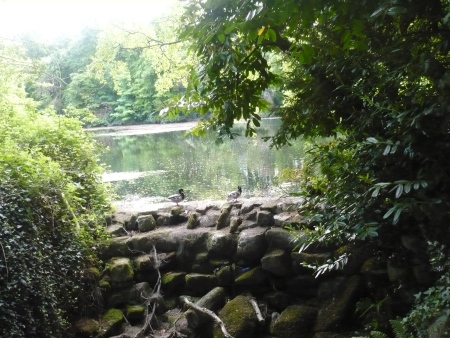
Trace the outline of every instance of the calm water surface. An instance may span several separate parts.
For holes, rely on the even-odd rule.
[[[214,134],[201,138],[185,135],[185,131],[177,131],[129,136],[96,136],[97,140],[108,146],[109,150],[102,156],[101,161],[107,165],[108,171],[104,179],[111,182],[120,200],[125,201],[132,201],[144,198],[154,203],[167,202],[166,196],[177,193],[179,188],[183,188],[188,201],[208,199],[218,200],[225,199],[228,192],[236,189],[239,184],[243,190],[242,197],[271,197],[281,195],[296,187],[288,188],[278,183],[276,177],[285,168],[300,167],[304,154],[303,145],[300,141],[296,144],[278,150],[270,148],[261,138],[275,133],[280,123],[278,120],[264,120],[256,138],[237,137],[232,140],[226,140],[221,144],[216,144]],[[244,125],[237,125],[235,131],[244,135]]]

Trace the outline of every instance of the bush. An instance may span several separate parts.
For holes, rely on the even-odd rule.
[[[69,327],[73,317],[89,311],[83,295],[93,291],[88,290],[84,272],[88,267],[97,264],[96,247],[104,236],[102,221],[103,215],[109,206],[107,191],[100,181],[101,168],[97,163],[98,150],[94,143],[82,130],[80,123],[72,119],[60,117],[50,113],[39,114],[30,110],[23,113],[13,111],[7,116],[0,117],[0,178],[0,286],[0,326],[5,337],[61,337]]]

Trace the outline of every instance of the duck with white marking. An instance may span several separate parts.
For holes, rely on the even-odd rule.
[[[227,201],[235,201],[241,196],[242,192],[242,189],[239,185],[236,191],[233,191],[228,194]]]
[[[175,202],[178,206],[178,203],[184,200],[185,196],[184,191],[183,189],[179,189],[179,193],[177,194],[172,195],[167,198],[173,202]]]

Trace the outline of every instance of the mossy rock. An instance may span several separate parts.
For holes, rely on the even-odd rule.
[[[219,317],[223,322],[229,334],[236,338],[251,338],[255,337],[257,326],[257,318],[254,310],[248,298],[244,296],[240,295],[229,301],[219,313]],[[219,326],[215,326],[213,338],[221,338],[225,337],[222,332]]]
[[[185,276],[186,288],[190,295],[201,296],[205,294],[214,288],[218,286],[218,281],[216,276],[212,274],[190,273]]]
[[[221,213],[217,221],[216,222],[216,229],[219,230],[228,226],[229,225],[230,217],[230,211],[227,209],[223,209],[222,208]]]
[[[300,305],[291,305],[286,308],[271,326],[271,333],[278,337],[301,338],[306,338],[311,336],[311,330],[317,315],[317,309],[313,307]]]
[[[144,318],[145,314],[145,307],[141,305],[130,305],[126,307],[125,311],[125,315],[127,319],[131,322],[136,322]]]
[[[120,327],[125,320],[124,316],[121,310],[113,308],[110,308],[102,317],[100,329],[100,337],[108,337],[119,334]]]
[[[182,272],[169,272],[164,274],[163,274],[161,278],[161,284],[162,288],[165,292],[169,292],[175,290],[181,290],[184,288],[185,280],[186,273]]]
[[[248,271],[243,273],[243,274],[236,278],[235,283],[237,285],[243,286],[254,285],[258,285],[266,283],[268,281],[268,277],[266,272],[260,267],[256,267]]]
[[[110,295],[111,291],[111,286],[109,281],[105,279],[101,279],[98,284],[98,286],[101,291],[104,298],[105,298]]]
[[[193,229],[197,227],[199,223],[198,215],[195,213],[193,213],[188,216],[187,227],[187,229]]]
[[[139,216],[137,220],[138,228],[139,231],[142,232],[147,232],[155,229],[156,225],[156,221],[152,215],[146,215],[144,216]]]
[[[98,321],[95,320],[90,318],[82,318],[75,323],[74,328],[78,338],[79,337],[84,338],[95,337],[98,333],[100,329],[100,325],[99,325]]]
[[[134,272],[132,264],[130,259],[126,258],[115,258],[110,260],[110,273],[111,281],[116,283],[125,282],[133,280],[134,276]]]
[[[180,216],[183,212],[184,210],[182,206],[176,206],[171,209],[170,214],[173,216]]]
[[[148,271],[150,271],[155,270],[154,265],[153,259],[148,255],[143,255],[136,257],[134,260],[134,265],[137,272]]]
[[[84,275],[85,278],[96,280],[96,281],[100,279],[101,273],[99,269],[95,267],[89,267],[89,268],[85,270]]]

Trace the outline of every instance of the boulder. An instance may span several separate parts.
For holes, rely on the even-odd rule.
[[[450,336],[450,316],[447,314],[443,313],[435,319],[433,323],[429,326],[428,331],[428,338],[449,338]]]
[[[263,211],[267,211],[273,214],[277,212],[278,206],[278,201],[276,200],[270,200],[265,202],[260,206],[260,210]]]
[[[212,311],[215,311],[222,307],[225,303],[226,292],[223,287],[215,287],[194,304],[198,306],[198,307],[205,308]],[[195,328],[199,327],[206,322],[212,320],[211,317],[203,313],[197,311],[193,309],[189,309],[185,314],[187,320],[190,327],[195,329]]]
[[[206,246],[209,256],[213,258],[231,258],[235,251],[236,243],[235,235],[229,233],[223,232],[212,232],[214,233],[209,233],[206,242]]]
[[[134,270],[130,258],[114,258],[109,261],[109,272],[112,286],[116,285],[120,287],[122,285],[127,282],[131,282],[134,277]]]
[[[155,270],[154,264],[156,263],[153,260],[150,255],[141,255],[133,259],[133,263],[136,272],[153,271]]]
[[[264,256],[261,260],[261,264],[263,269],[277,276],[288,276],[291,272],[291,266],[292,266],[290,254],[286,250],[280,249],[273,249],[264,255]]]
[[[108,338],[140,338],[144,336],[143,328],[142,327],[134,326],[128,326],[127,324],[126,330],[125,328],[124,332],[119,335],[110,337]]]
[[[90,318],[83,318],[79,320],[74,324],[74,329],[77,336],[77,337],[84,338],[96,337],[99,332],[100,328],[100,325],[98,321]]]
[[[242,221],[243,220],[239,217],[231,217],[230,220],[230,227],[229,232],[232,233],[236,232],[238,229]]]
[[[177,290],[182,290],[184,289],[186,272],[169,272],[164,274],[163,274],[161,278],[161,285],[162,289],[165,294],[169,294],[174,291]]]
[[[348,278],[343,282],[341,287],[334,293],[334,297],[329,299],[325,305],[319,311],[316,324],[314,328],[314,332],[330,331],[337,330],[344,321],[346,319],[354,313],[354,303],[359,298],[362,284],[360,276],[355,275]]]
[[[266,227],[274,225],[274,217],[272,213],[268,211],[260,210],[257,214],[256,220],[259,226],[264,227]]]
[[[127,233],[121,224],[112,224],[106,228],[106,232],[112,236],[110,237],[119,237],[127,235]]]
[[[242,231],[238,236],[236,256],[240,259],[249,262],[259,262],[262,257],[266,251],[267,245],[265,238],[265,229],[259,228],[255,228]]]
[[[268,277],[266,272],[260,267],[257,267],[245,272],[238,276],[235,280],[235,284],[239,286],[253,286],[267,283],[268,281]]]
[[[126,257],[131,255],[131,251],[129,247],[129,241],[130,237],[121,237],[113,238],[109,239],[101,249],[99,255],[103,260],[107,260],[113,257]]]
[[[216,229],[219,230],[225,228],[230,225],[230,210],[226,209],[222,209],[222,210],[220,213],[220,215],[216,222]]]
[[[128,305],[125,309],[125,315],[127,319],[130,323],[135,323],[141,321],[145,316],[145,307],[142,305]]]
[[[142,282],[134,285],[126,289],[121,290],[114,293],[107,299],[107,305],[109,308],[114,307],[122,307],[128,305],[137,305],[145,303],[145,298],[149,298],[153,291],[147,282]]]
[[[278,311],[282,311],[290,304],[291,296],[287,292],[281,291],[272,291],[268,293],[267,292],[264,296],[265,301],[266,300],[269,307],[273,308]]]
[[[243,214],[247,214],[255,208],[260,206],[264,202],[257,202],[250,200],[246,200],[248,201],[244,201],[241,207],[241,213]]]
[[[199,218],[198,214],[194,213],[193,213],[189,215],[188,218],[186,226],[187,229],[192,229],[196,228],[199,224]]]
[[[219,313],[219,317],[224,324],[229,334],[235,338],[257,338],[257,324],[258,323],[256,314],[248,298],[245,296],[240,295],[228,302]],[[219,326],[215,326],[213,338],[221,338],[225,337],[222,332]]]
[[[250,220],[246,219],[248,220],[243,220],[239,225],[237,230],[240,231],[246,230],[247,229],[256,228],[258,226],[258,222],[257,224],[256,220]]]
[[[270,248],[271,247],[282,249],[285,249],[289,251],[293,250],[296,244],[295,242],[296,236],[289,231],[281,228],[269,228],[265,234],[265,238]]]
[[[245,221],[247,220],[256,221],[257,215],[258,214],[257,210],[253,209],[255,210],[248,211],[250,212],[244,214],[243,216],[243,220]]]
[[[154,230],[156,227],[156,222],[153,216],[150,214],[151,215],[139,216],[138,215],[137,222],[137,227],[140,232],[145,232]]]
[[[234,272],[232,268],[232,266],[228,265],[227,266],[223,266],[215,271],[215,274],[217,278],[219,287],[220,286],[231,286],[234,281]]]
[[[214,288],[218,286],[218,281],[215,275],[211,274],[190,273],[185,276],[186,290],[190,295],[199,296],[205,294]]]
[[[306,264],[321,265],[325,264],[328,260],[332,258],[332,254],[330,252],[318,253],[295,252],[294,252],[291,254],[294,264],[301,265]]]
[[[132,214],[134,215],[131,215],[128,221],[125,221],[125,226],[126,230],[130,231],[137,230],[137,222],[138,215],[136,214]]]
[[[308,274],[300,275],[289,278],[286,282],[286,291],[293,295],[303,297],[308,297],[308,298],[317,296],[319,280],[314,277],[310,271]]]
[[[301,223],[302,217],[295,211],[287,211],[289,212],[284,212],[274,215],[274,222],[275,226],[279,227],[283,227],[293,225],[298,225]]]
[[[206,213],[205,215],[201,215],[199,218],[199,227],[215,227],[219,218],[221,214],[222,213],[218,210],[214,209],[209,209]]]
[[[313,307],[301,305],[291,305],[284,310],[271,326],[270,332],[278,337],[301,338],[307,338],[311,337],[311,333],[317,314],[317,309]]]
[[[125,322],[125,318],[122,312],[119,309],[111,308],[105,312],[101,319],[100,332],[99,337],[110,337],[119,334],[121,325]]]

